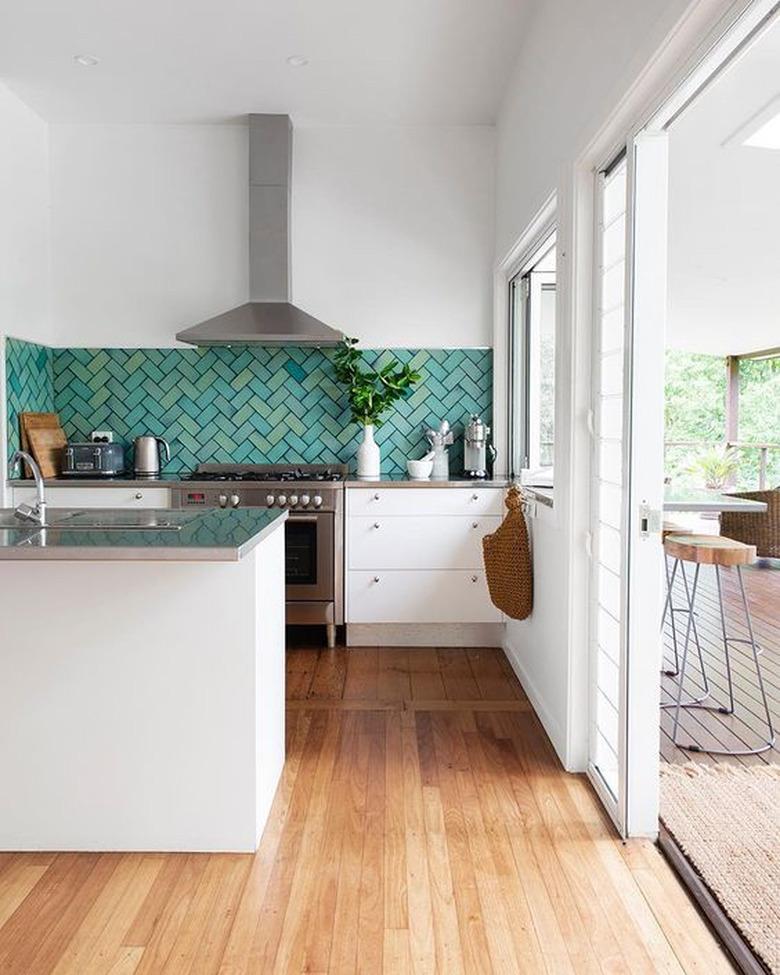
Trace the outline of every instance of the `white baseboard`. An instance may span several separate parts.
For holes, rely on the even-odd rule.
[[[509,662],[530,701],[546,732],[558,756],[565,768],[567,767],[566,752],[566,740],[563,730],[551,714],[544,700],[536,688],[523,663],[521,655],[517,648],[513,646],[505,636],[503,643],[503,648]]]
[[[460,623],[456,624],[428,623],[413,624],[353,623],[346,626],[346,644],[351,647],[491,647],[502,647],[504,623]]]

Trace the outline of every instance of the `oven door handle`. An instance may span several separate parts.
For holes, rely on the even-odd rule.
[[[323,516],[327,516],[330,512],[324,512],[318,515],[313,514],[311,515],[301,514],[289,512],[289,520],[298,522],[309,523],[317,523]]]

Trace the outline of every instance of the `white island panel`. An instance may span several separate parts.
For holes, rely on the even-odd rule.
[[[0,561],[0,601],[5,630],[0,653],[0,764],[4,781],[0,797],[0,849],[9,850],[254,851],[264,826],[284,760],[284,532],[281,524],[237,562]]]

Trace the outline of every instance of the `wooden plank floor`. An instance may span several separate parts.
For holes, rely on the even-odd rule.
[[[690,741],[702,747],[755,747],[764,730],[763,711],[758,684],[749,648],[738,645],[732,649],[732,665],[737,710],[732,717],[698,709],[681,712],[681,740]],[[763,649],[760,660],[775,729],[780,733],[780,562],[769,562],[745,569],[743,574],[757,640]],[[697,625],[713,698],[718,703],[727,703],[727,685],[720,616],[713,570],[705,566],[701,571],[697,607]],[[671,739],[673,710],[661,710],[661,754],[663,761],[679,763],[693,760],[707,764],[724,763],[755,764],[780,762],[780,746],[757,756],[728,757],[689,752],[675,746]],[[729,630],[735,636],[746,638],[747,634],[735,570],[724,570],[724,599]],[[690,669],[691,681],[686,680],[686,690],[697,697],[704,693],[701,675],[697,664]],[[665,675],[662,679],[662,702],[676,700],[677,681]],[[665,668],[673,664],[671,627],[668,621],[665,630]],[[685,605],[685,595],[679,580],[675,588],[675,605]],[[685,617],[678,617],[678,634],[680,649],[684,635]]]
[[[504,656],[495,650],[328,651],[309,648],[289,651],[288,758],[270,819],[257,855],[0,854],[0,972],[24,975],[90,975],[322,973],[442,973],[523,973],[716,974],[733,970],[657,849],[646,841],[620,844],[584,777],[565,775]]]

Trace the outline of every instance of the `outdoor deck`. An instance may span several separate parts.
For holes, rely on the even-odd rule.
[[[732,717],[698,709],[681,712],[681,731],[700,747],[753,747],[764,733],[761,700],[749,646],[737,645],[732,648],[732,667],[735,687],[736,713]],[[763,651],[760,660],[776,731],[780,731],[780,562],[757,564],[743,572],[756,638]],[[702,567],[697,598],[697,624],[713,697],[718,704],[727,702],[727,686],[714,569]],[[780,762],[780,750],[778,746],[757,756],[729,757],[687,751],[674,746],[671,739],[673,710],[661,710],[661,760],[676,763],[694,761],[707,764],[726,762],[747,764]],[[723,570],[724,592],[731,635],[747,637],[735,570]],[[698,696],[703,692],[694,646],[691,642],[693,658],[689,658],[689,677],[685,686]],[[662,676],[662,702],[675,700],[677,686],[675,678]],[[665,667],[671,666],[673,659],[671,628],[667,618],[665,637]],[[681,653],[686,618],[678,614],[678,637]],[[684,605],[682,585],[677,583],[675,605]]]

